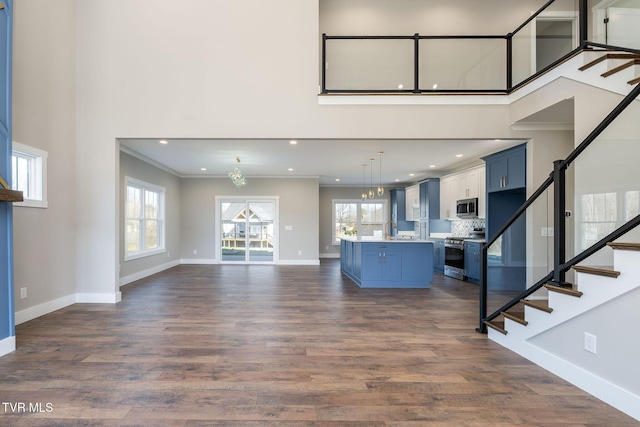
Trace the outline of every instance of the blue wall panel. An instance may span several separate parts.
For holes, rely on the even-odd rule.
[[[12,33],[12,0],[2,0],[4,8],[0,10],[0,174],[10,183],[11,175],[10,170],[11,148],[11,65]],[[0,340],[10,337],[15,335],[14,314],[13,273],[12,214],[12,203],[0,203]]]

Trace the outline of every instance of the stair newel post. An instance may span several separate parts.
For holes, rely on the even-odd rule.
[[[479,302],[479,327],[475,330],[480,333],[487,333],[487,327],[484,321],[487,316],[487,264],[486,262],[488,254],[488,248],[486,244],[482,244],[481,249],[480,265]]]
[[[420,38],[418,33],[415,33],[414,36],[414,88],[413,93],[420,93],[419,84],[419,42]]]
[[[579,41],[581,49],[586,49],[588,46],[588,42],[589,38],[588,33],[588,0],[580,0],[579,3]]]
[[[326,44],[327,37],[326,33],[322,33],[322,61],[321,84],[321,91],[322,95],[327,93],[326,88]]]
[[[565,262],[566,256],[566,224],[565,220],[566,204],[566,162],[557,159],[554,163],[553,179],[554,183],[554,260],[553,281],[556,286],[567,286],[565,279],[565,272],[562,268]]]

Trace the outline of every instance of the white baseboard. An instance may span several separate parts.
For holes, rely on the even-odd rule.
[[[116,292],[112,293],[76,293],[76,303],[94,303],[109,304],[113,304],[117,303],[121,301],[122,296],[121,292]]]
[[[586,370],[538,347],[529,343],[524,343],[516,348],[510,349],[541,367],[549,371],[615,408],[640,421],[640,396],[634,394],[598,376],[592,372]]]
[[[76,303],[76,295],[72,294],[25,309],[15,313],[15,324],[18,325],[44,315]]]
[[[0,357],[1,357],[7,354],[14,352],[16,348],[16,341],[15,336],[11,336],[4,339],[0,340]]]
[[[148,269],[140,271],[136,273],[126,276],[119,278],[119,286],[123,286],[152,275],[181,264],[183,262],[180,260],[175,260],[170,262],[158,265]]]

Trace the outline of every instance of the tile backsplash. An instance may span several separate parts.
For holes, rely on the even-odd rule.
[[[453,237],[468,237],[474,228],[485,228],[486,223],[485,219],[479,218],[474,218],[472,219],[460,219],[451,221],[451,232]]]

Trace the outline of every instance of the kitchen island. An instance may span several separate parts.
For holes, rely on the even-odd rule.
[[[365,288],[429,288],[433,277],[433,242],[424,240],[414,240],[402,239],[394,240],[364,237],[366,238],[341,238],[341,272],[347,276],[359,286]]]

